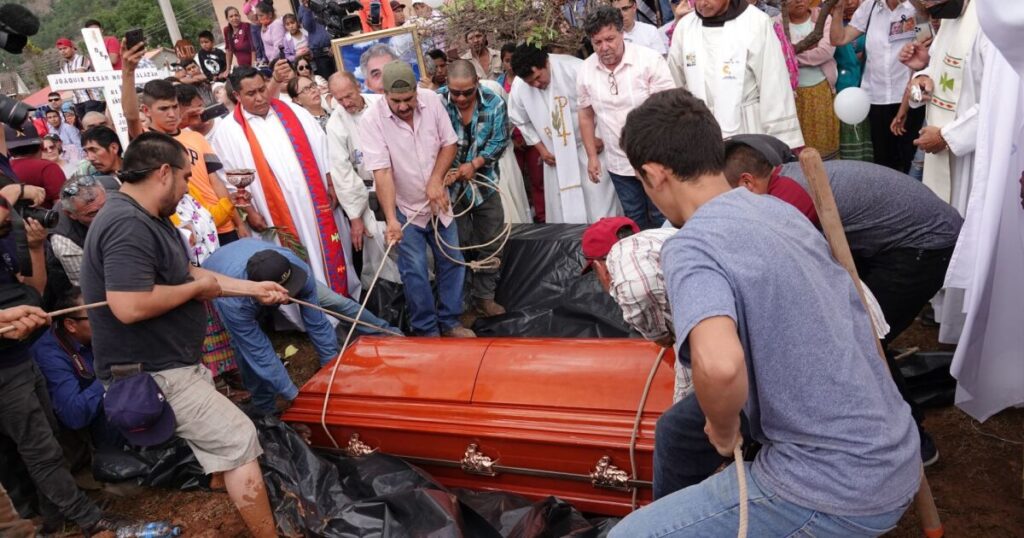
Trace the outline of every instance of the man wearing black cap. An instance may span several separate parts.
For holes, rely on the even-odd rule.
[[[253,238],[245,238],[221,247],[204,262],[204,268],[238,279],[276,282],[286,288],[290,297],[329,308],[338,305],[344,305],[340,312],[353,318],[359,310],[359,304],[334,292],[311,277],[308,265],[290,250]],[[214,300],[214,304],[231,337],[232,343],[240,357],[244,382],[253,398],[252,403],[262,412],[270,413],[276,410],[276,396],[291,402],[299,392],[275,352],[272,343],[259,325],[267,310],[250,297],[222,297]],[[324,314],[311,308],[299,306],[303,325],[319,356],[322,367],[340,352],[335,330]],[[361,319],[370,324],[390,330],[397,331],[368,311],[364,311]],[[368,332],[362,327],[358,327],[359,332]]]
[[[266,538],[277,536],[257,457],[262,453],[253,422],[214,387],[210,370],[202,364],[202,345],[207,319],[202,302],[229,293],[256,297],[262,304],[280,304],[287,300],[286,290],[274,282],[241,281],[192,266],[179,233],[169,219],[187,190],[191,167],[185,147],[168,135],[149,131],[138,136],[125,153],[121,192],[111,193],[87,235],[80,280],[85,302],[107,301],[108,306],[89,310],[97,377],[109,386],[107,416],[131,442],[143,445],[161,443],[174,434],[186,440],[206,473],[223,473],[225,486],[253,537]]]
[[[60,198],[60,190],[66,178],[62,169],[55,163],[41,158],[42,141],[32,121],[26,121],[19,129],[4,124],[6,143],[11,155],[11,166],[18,179],[23,183],[41,187],[46,190],[46,199],[43,206],[49,208]]]

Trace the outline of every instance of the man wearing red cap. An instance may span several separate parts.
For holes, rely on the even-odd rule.
[[[70,39],[63,37],[56,40],[56,47],[61,55],[60,68],[60,74],[84,73],[93,70],[91,62],[88,58],[78,53],[76,46]],[[73,90],[73,100],[78,117],[83,117],[88,112],[93,111],[104,112],[105,104],[102,100],[102,92],[98,89]]]

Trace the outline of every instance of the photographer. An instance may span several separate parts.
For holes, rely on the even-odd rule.
[[[24,231],[30,254],[31,276],[24,276],[21,271],[16,245],[16,227],[11,222],[21,220],[11,208],[25,207],[25,201],[34,206],[42,202],[45,194],[41,188],[19,184],[6,177],[0,178],[0,239],[0,305],[8,307],[0,311],[0,327],[14,326],[0,336],[0,433],[14,443],[39,493],[57,507],[63,516],[77,523],[86,534],[108,530],[115,531],[125,523],[115,517],[107,516],[78,489],[70,473],[63,465],[63,452],[54,435],[52,427],[53,418],[44,380],[30,354],[31,336],[49,322],[46,313],[39,308],[41,293],[46,281],[42,244],[46,231],[32,218],[24,219]],[[6,149],[0,149],[0,164],[6,160]],[[5,148],[4,140],[0,138],[0,148]]]

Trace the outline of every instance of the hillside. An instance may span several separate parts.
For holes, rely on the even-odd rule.
[[[83,22],[89,19],[98,19],[103,25],[105,34],[123,36],[126,31],[133,28],[143,28],[150,46],[171,45],[169,36],[156,0],[7,0],[25,6],[40,18],[40,32],[31,38],[24,54],[16,56],[0,51],[0,72],[16,68],[30,89],[36,90],[46,85],[46,75],[57,71],[60,59],[54,48],[56,38],[67,37],[81,44],[81,29]],[[215,30],[216,20],[210,0],[171,0],[182,35],[193,39],[198,32],[205,29]]]

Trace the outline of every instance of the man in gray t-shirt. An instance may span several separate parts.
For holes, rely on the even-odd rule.
[[[764,446],[753,463],[747,463],[751,536],[786,536],[802,533],[819,536],[874,536],[894,527],[918,489],[920,473],[918,436],[907,405],[902,400],[876,351],[870,320],[847,272],[833,260],[827,243],[802,214],[777,199],[731,188],[722,172],[724,155],[720,131],[706,106],[683,89],[657,93],[629,115],[623,134],[623,146],[651,198],[680,231],[664,244],[662,260],[676,334],[692,367],[697,399],[706,417],[705,433],[720,455],[732,455],[740,442],[740,411],[748,417],[751,436]],[[676,492],[631,515],[612,530],[611,536],[644,536],[672,529],[675,536],[727,536],[736,533],[738,497],[735,465],[698,484]]]

